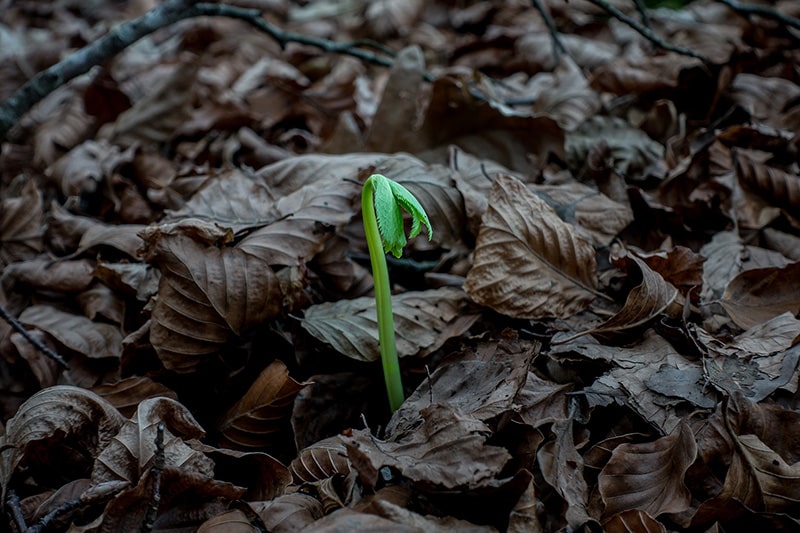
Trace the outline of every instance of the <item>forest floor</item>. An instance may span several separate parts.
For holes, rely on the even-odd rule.
[[[623,1],[240,0],[222,6],[186,0],[0,1],[0,108],[34,74],[62,60],[149,11],[149,22],[161,27],[54,90],[0,136],[0,303],[8,318],[0,323],[0,479],[5,527],[12,531],[429,531],[800,531],[800,218],[800,3],[698,0],[676,10]],[[406,400],[391,414],[382,370],[371,265],[362,222],[361,185],[376,172],[404,186],[424,207],[433,234],[410,238],[401,257],[388,256],[396,336]]]

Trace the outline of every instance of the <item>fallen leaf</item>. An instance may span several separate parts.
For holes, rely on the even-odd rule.
[[[35,184],[34,180],[28,180],[17,197],[3,198],[0,202],[0,268],[14,262],[30,259],[43,251],[43,245],[42,238],[44,234],[42,202],[40,193]]]
[[[69,349],[91,358],[119,357],[122,352],[122,333],[117,326],[92,321],[86,317],[64,312],[46,305],[36,305],[27,308],[19,317],[20,322],[28,326],[37,328],[49,334],[61,344]]]
[[[457,319],[467,309],[468,301],[463,291],[448,286],[440,289],[405,293],[392,296],[392,306],[394,315],[398,356],[402,357],[415,355],[424,349],[429,351],[447,341],[441,334],[449,323]],[[304,329],[316,338],[331,345],[340,353],[361,361],[376,361],[380,356],[378,339],[377,314],[374,297],[363,297],[350,300],[341,300],[313,305],[306,310],[302,325]],[[460,335],[462,331],[450,331],[449,335]]]
[[[798,212],[800,208],[800,176],[755,161],[743,153],[734,153],[734,160],[737,176],[744,186],[762,197],[771,205],[783,208],[788,212]]]
[[[632,509],[618,513],[611,517],[602,524],[603,530],[607,533],[667,533],[666,527],[649,514],[639,509]]]
[[[473,300],[494,310],[517,318],[568,317],[587,307],[596,295],[596,265],[593,247],[571,226],[563,222],[552,209],[525,187],[523,183],[509,176],[499,176],[495,181],[476,245],[474,263],[467,276],[464,288]]]
[[[612,453],[611,460],[603,467],[598,480],[600,493],[605,504],[604,515],[609,516],[628,509],[641,509],[653,517],[665,513],[678,513],[688,508],[691,502],[690,493],[684,483],[684,475],[695,459],[697,449],[693,433],[687,424],[681,423],[671,434],[651,442],[639,444],[620,444]]]
[[[748,270],[737,275],[727,286],[720,302],[734,322],[743,329],[748,329],[760,323],[765,322],[785,312],[796,314],[800,313],[800,262],[795,262],[783,267],[762,268]]]

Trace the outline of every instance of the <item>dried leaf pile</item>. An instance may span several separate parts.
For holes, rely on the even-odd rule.
[[[220,17],[189,19],[162,29],[48,96],[9,133],[0,152],[0,302],[39,343],[64,356],[66,369],[5,322],[0,322],[0,475],[6,527],[56,531],[601,531],[790,531],[800,529],[800,176],[800,33],[779,19],[744,14],[714,0],[646,12],[654,33],[704,59],[663,50],[589,0],[541,1],[560,32],[555,39],[532,1],[260,1],[240,3],[261,10],[266,21],[299,34],[396,52],[391,69],[296,42],[280,44],[240,20]],[[397,339],[409,399],[390,417],[379,363],[376,315],[360,213],[361,182],[377,171],[406,186],[429,212],[435,240],[414,239],[402,259],[390,258]],[[153,2],[36,2],[7,2],[0,16],[0,102],[35,73],[152,6]],[[798,2],[759,3],[787,17],[800,17]],[[613,3],[633,19],[639,16],[633,1]]]

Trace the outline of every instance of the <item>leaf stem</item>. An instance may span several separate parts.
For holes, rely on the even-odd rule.
[[[364,183],[362,191],[362,213],[365,232],[373,274],[378,324],[379,342],[383,370],[390,408],[392,412],[396,411],[404,401],[404,396],[395,339],[390,287],[387,264],[383,244],[378,226],[374,198],[374,180],[372,176]]]

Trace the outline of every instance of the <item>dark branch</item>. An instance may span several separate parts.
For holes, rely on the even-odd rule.
[[[155,439],[155,445],[156,447],[153,465],[150,472],[152,487],[152,494],[141,525],[140,533],[149,533],[152,529],[156,520],[159,506],[161,501],[161,491],[160,493],[161,478],[165,464],[164,433],[165,427],[163,423],[157,424],[157,431]]]
[[[709,62],[708,58],[692,50],[671,44],[665,41],[646,26],[634,19],[628,16],[605,0],[587,0],[604,10],[612,16],[629,26],[658,47],[662,49],[698,59],[705,63]]]
[[[721,3],[727,6],[733,10],[743,15],[756,15],[768,19],[774,20],[796,29],[800,29],[800,19],[795,18],[784,14],[771,7],[759,5],[748,4],[744,4],[735,0],[717,0]]]
[[[6,510],[10,515],[14,525],[19,533],[24,533],[28,531],[27,525],[20,506],[20,500],[14,489],[9,489],[6,496],[5,505]]]
[[[349,55],[374,64],[389,67],[393,65],[392,54],[379,44],[370,41],[349,43],[339,43],[328,40],[281,30],[265,21],[258,10],[220,4],[196,4],[197,0],[166,0],[168,1],[139,18],[122,24],[106,35],[38,74],[28,81],[0,106],[0,141],[26,112],[57,88],[108,60],[144,36],[181,20],[202,16],[222,16],[242,20],[269,35],[282,46],[292,42],[309,45],[330,53]],[[385,55],[380,55],[364,48],[377,49]],[[427,72],[426,79],[430,80],[432,76]]]
[[[31,344],[46,356],[53,360],[66,370],[70,369],[69,365],[62,356],[51,349],[30,334],[23,324],[19,322],[16,318],[10,315],[4,306],[0,305],[0,318],[4,319],[11,327],[19,333]]]
[[[645,5],[644,0],[634,0],[638,12],[639,12],[643,25],[649,29],[651,28],[651,24],[649,16],[647,12],[647,6]]]
[[[543,4],[541,0],[531,0],[534,6],[544,21],[552,38],[554,45],[554,57],[557,64],[560,59],[559,53],[569,54],[568,53],[560,38],[558,30],[552,17]]]

